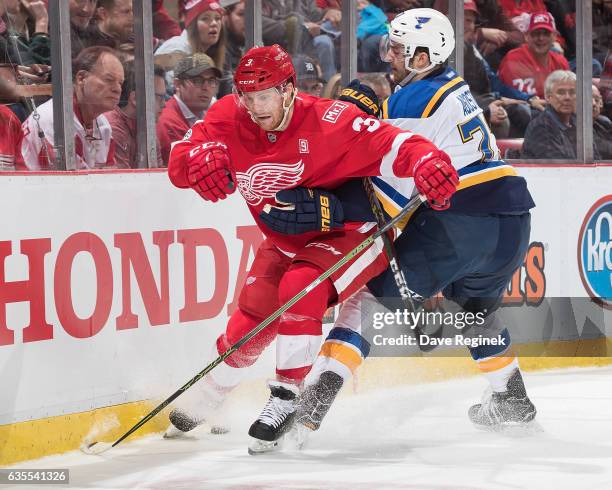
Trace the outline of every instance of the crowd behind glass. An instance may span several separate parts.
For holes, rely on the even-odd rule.
[[[578,143],[576,123],[577,80],[576,76],[577,28],[575,0],[463,0],[463,45],[456,48],[463,56],[463,74],[498,141],[503,157],[515,159],[577,160]],[[151,0],[153,34],[153,95],[157,137],[157,154],[148,165],[158,167],[166,166],[171,142],[180,139],[217,99],[232,93],[232,74],[247,45],[246,0],[165,0]],[[134,15],[132,0],[69,0],[71,54],[72,70],[76,169],[124,169],[137,167],[137,115],[140,109],[136,95]],[[52,92],[50,18],[47,0],[0,0],[0,170],[57,170]],[[278,43],[293,55],[299,91],[335,99],[342,88],[341,67],[342,16],[344,0],[261,0],[261,32],[264,45]],[[390,19],[406,9],[427,6],[449,14],[449,0],[349,0],[357,12],[355,31],[348,34],[357,38],[357,77],[372,88],[381,101],[393,92],[395,84],[382,48]],[[592,0],[592,84],[593,152],[595,161],[612,159],[612,0]]]

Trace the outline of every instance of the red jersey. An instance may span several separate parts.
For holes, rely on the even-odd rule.
[[[232,94],[225,97],[210,107],[204,120],[196,123],[182,141],[173,144],[168,169],[171,181],[178,187],[188,188],[187,167],[191,152],[204,143],[221,142],[227,146],[232,164],[232,177],[261,230],[283,251],[295,253],[319,233],[310,233],[288,236],[272,232],[259,221],[259,215],[266,204],[276,205],[275,196],[278,191],[299,186],[334,189],[349,178],[380,175],[402,177],[411,176],[411,169],[420,158],[439,154],[440,150],[427,139],[407,131],[402,130],[366,115],[352,104],[301,94],[296,99],[292,118],[286,130],[277,132],[267,132],[252,121],[247,111],[238,107]]]
[[[498,74],[501,81],[505,84],[513,87],[529,95],[537,95],[541,98],[544,98],[544,83],[549,74],[556,70],[569,70],[569,64],[565,57],[555,52],[549,51],[545,65],[540,65],[531,52],[526,43],[518,48],[509,51],[503,59],[500,65]]]
[[[501,8],[504,14],[510,19],[525,13],[531,14],[539,12],[545,12],[548,10],[543,0],[498,0],[498,4]]]
[[[0,128],[4,128],[0,133],[0,170],[14,170],[23,166],[23,161],[21,157],[21,143],[23,136],[21,128],[21,123],[17,116],[6,106],[0,105]]]
[[[159,117],[156,127],[157,136],[160,148],[161,156],[164,164],[168,162],[171,145],[174,141],[182,139],[186,132],[190,129],[190,125],[183,115],[175,97],[171,97],[167,102]]]

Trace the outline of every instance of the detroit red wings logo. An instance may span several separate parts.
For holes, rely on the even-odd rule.
[[[260,204],[264,198],[273,198],[278,191],[292,187],[300,181],[304,168],[302,160],[294,164],[264,163],[255,165],[246,172],[236,172],[238,188],[240,192],[248,203],[254,206]]]

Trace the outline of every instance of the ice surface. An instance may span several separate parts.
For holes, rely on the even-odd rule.
[[[341,398],[333,408],[320,431],[313,436],[303,451],[292,450],[263,456],[248,456],[246,430],[265,403],[265,397],[227,408],[233,429],[229,434],[216,436],[199,429],[191,437],[178,440],[163,440],[159,434],[123,444],[99,456],[89,456],[76,452],[15,465],[20,468],[70,468],[70,488],[147,489],[232,489],[249,490],[272,489],[458,489],[612,489],[612,367],[525,373],[525,380],[529,393],[537,408],[540,431],[495,433],[476,430],[466,417],[467,408],[478,400],[487,383],[480,377],[384,390]]]

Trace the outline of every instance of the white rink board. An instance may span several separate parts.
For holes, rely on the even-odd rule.
[[[232,303],[245,240],[237,238],[237,230],[247,230],[250,237],[257,235],[252,219],[238,195],[216,204],[204,203],[193,191],[174,189],[163,172],[130,172],[102,174],[1,176],[0,197],[4,212],[0,243],[11,242],[12,250],[4,262],[5,282],[26,281],[29,276],[27,256],[19,254],[21,240],[50,239],[50,251],[44,255],[45,321],[52,326],[52,339],[23,342],[23,329],[30,321],[29,302],[14,302],[15,288],[0,284],[0,298],[9,303],[6,307],[6,321],[14,336],[13,341],[0,347],[0,425],[53,416],[154,397],[164,397],[205,366],[214,338],[225,328],[228,304]],[[528,178],[537,207],[533,214],[531,240],[543,243],[545,251],[546,296],[587,296],[579,276],[576,254],[578,234],[586,211],[612,189],[612,167],[568,168],[520,168],[520,173]],[[122,314],[122,253],[115,245],[116,237],[140,232],[158,291],[161,283],[160,248],[153,243],[153,232],[170,231],[171,241],[168,247],[169,322],[151,326],[133,270],[131,274],[131,301],[133,313],[138,316],[138,327],[118,331],[116,318]],[[56,291],[63,309],[70,296],[77,318],[89,318],[102,297],[110,293],[107,282],[99,291],[96,286],[96,270],[90,253],[82,252],[73,257],[70,281],[56,269],[60,250],[66,251],[66,239],[78,233],[90,233],[99,238],[110,259],[112,283],[108,319],[98,333],[86,338],[76,338],[67,333],[71,326],[61,324],[56,305]],[[205,246],[197,248],[197,296],[200,302],[212,298],[216,286],[219,307],[207,309],[213,318],[181,322],[178,315],[185,302],[184,247],[178,242],[179,230],[204,229],[220,254],[227,250],[227,292],[221,279],[213,280],[215,263],[210,248]],[[271,349],[250,373],[253,378],[272,374],[273,353]],[[62,285],[70,283],[72,288],[68,297]],[[58,287],[55,280],[58,275],[62,278]]]
[[[245,226],[261,237],[239,196],[235,195],[216,205],[204,202],[191,190],[182,191],[172,186],[164,172],[15,177],[0,178],[0,193],[4,210],[15,210],[4,215],[0,241],[12,241],[12,255],[5,260],[5,282],[28,279],[28,258],[19,254],[20,239],[51,238],[51,250],[44,258],[45,281],[46,321],[53,326],[53,339],[24,343],[21,330],[29,323],[28,302],[12,303],[7,306],[7,323],[14,332],[14,344],[0,347],[0,424],[40,418],[159,396],[166,396],[205,366],[215,338],[225,327],[227,305],[232,302],[244,242],[237,238],[237,227]],[[89,338],[74,338],[68,334],[60,323],[54,299],[54,272],[59,252],[68,237],[78,232],[90,232],[100,238],[106,247],[112,266],[112,307],[106,323],[98,333]],[[117,330],[116,319],[122,312],[121,251],[113,245],[118,234],[140,232],[158,289],[160,281],[160,249],[152,243],[154,231],[172,230],[174,242],[168,247],[169,302],[170,322],[151,327],[133,271],[131,282],[132,310],[139,318],[139,328]],[[180,323],[178,313],[185,303],[183,246],[178,243],[178,230],[205,229],[217,230],[216,250],[227,250],[229,270],[228,292],[223,292],[223,281],[215,277],[213,257],[210,247],[199,247],[197,251],[197,296],[200,301],[211,299],[215,286],[221,289],[221,311],[209,319]],[[79,253],[74,259],[72,271],[72,300],[75,312],[81,319],[92,315],[97,295],[94,263],[89,253]],[[253,376],[262,375],[261,369],[253,369]]]

